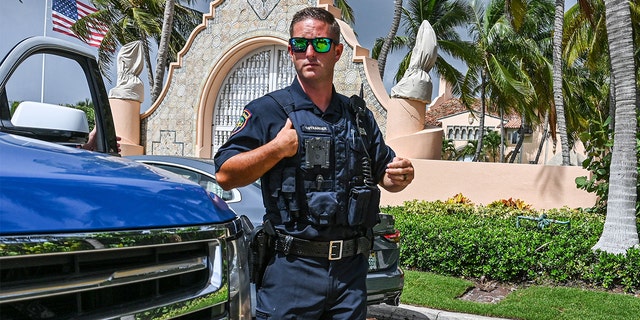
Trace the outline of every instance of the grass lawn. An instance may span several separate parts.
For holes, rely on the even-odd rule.
[[[474,286],[473,282],[458,278],[441,276],[429,273],[413,271],[405,271],[405,284],[401,298],[401,303],[406,304],[420,306],[443,310],[514,319],[549,320],[567,319],[592,320],[600,319],[607,320],[621,319],[628,320],[640,320],[640,298],[630,295],[565,287],[532,286],[525,288],[518,289],[496,304],[488,304],[461,300],[456,298],[465,293],[468,288]]]

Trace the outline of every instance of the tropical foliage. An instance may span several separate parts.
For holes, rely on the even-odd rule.
[[[585,145],[588,157],[582,165],[591,172],[590,176],[581,176],[576,178],[576,184],[578,188],[594,193],[598,196],[598,200],[592,210],[604,214],[606,213],[607,202],[609,190],[609,185],[611,158],[611,149],[613,146],[612,134],[610,126],[611,118],[603,119],[594,119],[590,122],[589,129],[581,134],[581,139],[585,141]],[[638,163],[636,167],[640,176],[640,130],[636,135],[638,144],[636,150],[638,157]],[[636,196],[640,200],[640,179],[638,179],[636,185]],[[640,202],[636,201],[636,216],[640,218]]]
[[[505,15],[505,2],[500,0],[490,2],[486,8],[481,3],[472,1],[474,18],[469,28],[475,48],[475,55],[481,59],[468,62],[469,68],[466,75],[461,98],[469,106],[478,94],[481,101],[480,128],[483,128],[484,116],[487,108],[503,115],[513,113],[522,114],[522,126],[539,124],[551,106],[550,81],[551,69],[550,58],[550,39],[551,33],[550,22],[553,12],[549,1],[530,1],[516,29]],[[481,134],[475,157],[479,161],[485,134]],[[511,161],[518,152],[517,146]],[[518,146],[523,142],[519,141]]]

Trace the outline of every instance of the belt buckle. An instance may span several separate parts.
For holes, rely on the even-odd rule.
[[[333,241],[330,241],[329,246],[329,251],[328,260],[340,260],[342,257],[343,240],[337,240]],[[338,251],[336,252],[333,251]]]

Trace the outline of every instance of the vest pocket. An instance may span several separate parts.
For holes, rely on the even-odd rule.
[[[309,192],[306,194],[307,198],[309,216],[310,222],[317,225],[328,225],[332,224],[335,215],[338,208],[337,193],[335,192]]]
[[[271,192],[270,196],[275,200],[281,219],[281,223],[287,223],[292,221],[298,216],[300,209],[298,201],[295,195],[296,189],[296,167],[286,167],[284,168],[276,168],[271,176],[271,180],[269,182],[269,189]]]
[[[371,227],[377,223],[379,218],[378,216],[379,212],[380,189],[364,186],[359,187],[355,187],[351,189],[348,201],[347,218],[349,226],[358,226]]]

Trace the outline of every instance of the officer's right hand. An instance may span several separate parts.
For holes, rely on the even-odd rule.
[[[282,129],[280,130],[275,139],[278,140],[280,148],[282,152],[282,157],[290,157],[294,156],[297,152],[298,148],[298,138],[297,133],[292,124],[291,119],[287,118],[286,122]]]

